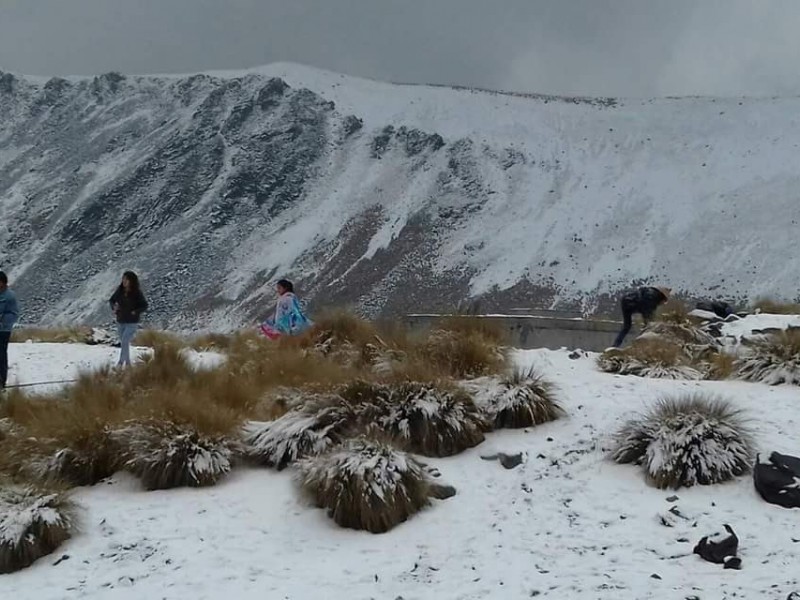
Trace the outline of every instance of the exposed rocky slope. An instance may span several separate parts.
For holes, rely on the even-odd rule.
[[[314,305],[352,303],[371,315],[450,308],[467,297],[485,297],[484,305],[499,311],[513,306],[581,306],[591,310],[604,295],[648,277],[695,295],[720,294],[736,299],[765,293],[794,297],[800,258],[800,145],[800,99],[683,99],[647,100],[569,99],[371,82],[291,65],[274,65],[250,72],[161,77],[106,75],[90,78],[40,80],[0,72],[0,263],[13,276],[29,322],[99,321],[108,317],[105,302],[124,267],[140,270],[153,303],[152,322],[167,327],[231,327],[250,322],[268,310],[276,277],[293,276]]]

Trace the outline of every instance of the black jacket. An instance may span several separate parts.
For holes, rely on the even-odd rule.
[[[132,294],[128,294],[123,290],[118,288],[112,296],[109,301],[112,311],[117,304],[116,317],[117,323],[128,324],[139,323],[142,312],[148,310],[148,304],[145,297],[140,290]]]
[[[662,292],[653,287],[642,287],[623,296],[621,302],[623,312],[641,314],[646,320],[650,320],[655,313],[659,305],[667,299]]]

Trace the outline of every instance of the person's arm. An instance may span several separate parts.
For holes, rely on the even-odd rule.
[[[109,305],[112,311],[116,311],[119,300],[119,290],[115,290],[109,300]]]
[[[6,304],[5,310],[6,314],[11,316],[12,326],[18,320],[19,314],[19,307],[18,300],[14,294]]]
[[[149,305],[143,293],[139,291],[139,295],[137,303],[137,311],[141,313],[147,311],[149,307]]]

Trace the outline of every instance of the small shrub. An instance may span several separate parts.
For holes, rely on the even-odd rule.
[[[719,351],[714,354],[709,361],[707,372],[707,378],[715,380],[724,380],[732,378],[736,371],[736,363],[737,357],[733,354],[727,352]]]
[[[179,336],[169,332],[150,329],[141,329],[135,336],[131,344],[135,346],[149,347],[155,349],[166,346],[181,348],[186,345],[186,341]]]
[[[386,413],[379,416],[378,422],[381,429],[389,435],[405,443],[410,451],[428,456],[439,457],[455,455],[484,441],[484,432],[489,431],[489,426],[472,399],[465,391],[433,384],[408,382],[391,387],[389,399],[386,403]]]
[[[764,313],[775,314],[800,315],[800,304],[798,303],[777,301],[777,300],[766,298],[757,299],[753,304],[753,310]]]
[[[206,351],[210,350],[223,351],[227,351],[231,349],[235,342],[235,336],[217,333],[207,333],[193,338],[190,342],[190,347],[198,351]]]
[[[114,436],[123,450],[125,468],[140,478],[146,490],[168,489],[179,487],[201,487],[214,485],[229,472],[236,448],[230,440],[224,437],[202,434],[189,426],[151,420],[131,424],[114,432]]]
[[[412,457],[384,443],[363,437],[350,440],[325,454],[303,460],[299,465],[299,482],[304,491],[318,507],[326,509],[330,517],[340,526],[382,534],[405,521],[430,503],[430,480],[424,467]]]
[[[307,340],[311,340],[316,345],[321,344],[338,345],[346,343],[358,346],[375,341],[378,336],[378,332],[374,325],[363,319],[346,311],[330,311],[315,318],[315,324],[311,331],[305,336]]]
[[[5,447],[6,459],[15,462],[18,467],[17,473],[45,483],[63,483],[72,486],[86,486],[93,485],[114,474],[119,466],[117,449],[110,439],[108,430],[102,426],[94,430],[88,430],[69,439],[69,445],[65,446],[63,440],[27,438],[20,436]]]
[[[497,321],[490,318],[478,316],[460,315],[446,318],[439,323],[439,329],[467,336],[476,335],[497,346],[504,346],[508,344],[509,340],[508,332]]]
[[[656,316],[657,322],[677,324],[693,324],[693,319],[689,316],[690,311],[684,302],[672,295],[667,301],[659,310]]]
[[[17,396],[7,408],[9,420],[13,428],[0,453],[0,469],[46,482],[57,481],[72,485],[91,485],[113,474],[117,468],[117,452],[108,435],[108,427],[117,421],[124,405],[123,392],[119,380],[105,370],[96,372],[82,373],[75,384],[50,396],[39,397]]]
[[[471,331],[462,332],[440,329],[431,332],[421,350],[422,359],[443,375],[458,378],[471,378],[502,373],[506,366],[506,356],[502,348],[493,340],[486,337],[479,333]]]
[[[356,424],[356,416],[351,406],[338,397],[318,397],[270,422],[250,422],[245,425],[243,439],[246,455],[264,465],[281,470],[301,458],[322,453],[342,441],[346,435]]]
[[[524,428],[555,420],[562,416],[564,412],[554,397],[554,386],[531,368],[527,370],[517,369],[512,374],[501,381],[497,393],[491,395],[483,409],[489,420],[493,423],[495,428]]]
[[[735,361],[736,376],[744,380],[762,382],[770,385],[789,384],[800,385],[800,330],[792,329],[771,335],[764,339],[754,341],[745,351],[742,357]]]
[[[661,489],[697,485],[706,485],[726,481],[748,472],[754,456],[754,445],[751,433],[739,412],[722,400],[700,396],[688,396],[660,401],[655,408],[643,417],[629,421],[616,436],[612,457],[618,463],[641,464],[652,483]]]
[[[142,361],[136,364],[126,372],[126,387],[131,388],[164,388],[181,381],[185,381],[191,378],[194,372],[188,361],[182,345],[159,338],[153,342],[153,353]]]
[[[75,521],[73,505],[63,493],[45,492],[32,488],[0,482],[0,574],[9,573],[28,567],[38,559],[51,553],[70,537]]]
[[[85,343],[91,338],[92,332],[90,328],[86,327],[71,327],[69,328],[17,328],[12,332],[11,341],[17,343],[23,343],[29,341],[37,343]]]
[[[654,337],[661,338],[679,345],[716,345],[716,340],[711,334],[698,327],[696,323],[686,319],[686,321],[655,321],[650,323],[645,329],[642,335],[643,338]]]
[[[597,360],[598,368],[604,372],[645,377],[669,379],[682,379],[695,380],[703,378],[703,373],[691,365],[692,359],[680,345],[668,340],[660,339],[637,339],[631,346],[625,349],[615,349],[609,350],[600,355]]]

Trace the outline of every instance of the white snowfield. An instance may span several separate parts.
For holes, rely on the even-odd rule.
[[[348,245],[347,227],[369,217],[346,272],[387,250],[405,254],[409,248],[395,242],[413,234],[415,218],[428,215],[432,220],[427,236],[432,245],[415,268],[452,277],[464,275],[474,296],[528,282],[557,291],[555,301],[580,299],[589,310],[598,293],[615,293],[641,278],[700,296],[731,299],[774,295],[788,299],[797,296],[800,208],[800,97],[619,99],[613,102],[518,95],[444,87],[382,83],[290,64],[275,64],[248,71],[213,73],[216,78],[249,78],[254,89],[279,76],[295,89],[307,88],[334,104],[337,119],[352,115],[363,119],[363,127],[347,144],[326,138],[312,177],[304,182],[302,197],[282,211],[232,243],[219,285],[221,300],[247,304],[271,293],[272,281],[263,281],[265,273],[282,273],[311,283],[330,268],[320,255],[338,256],[341,245]],[[152,148],[145,143],[121,154],[106,154],[80,169],[89,182],[65,214],[80,214],[83,204],[151,157]],[[170,89],[179,76],[129,77],[125,89],[137,104],[118,121],[102,122],[114,131],[129,120],[147,126],[159,109],[146,98],[174,100]],[[111,287],[118,277],[118,264],[111,264],[46,310],[43,320],[85,318],[98,309],[97,287]],[[410,156],[395,142],[381,159],[372,157],[371,143],[389,126],[440,135],[445,145],[438,151]],[[1,200],[0,215],[24,220],[26,198],[49,182],[34,172],[21,179]],[[389,268],[379,283],[367,285],[360,303],[374,311],[384,305],[406,266]],[[234,305],[203,318],[200,325],[233,328],[249,321]],[[197,206],[215,201],[241,149],[232,148],[217,178]],[[43,242],[32,246],[14,270],[22,278],[49,245]],[[197,230],[191,218],[169,242],[176,245],[193,236],[212,239],[218,234]],[[197,105],[173,111],[170,121],[190,122]],[[11,163],[25,148],[0,149],[0,164]],[[219,80],[191,83],[212,92]],[[327,283],[334,291],[345,278]],[[26,78],[40,89],[45,82]],[[9,236],[0,228],[0,243]]]
[[[623,421],[667,394],[702,391],[720,394],[751,414],[760,450],[800,454],[800,394],[797,388],[730,382],[681,382],[614,376],[597,372],[592,354],[572,361],[566,351],[518,351],[514,357],[521,366],[534,364],[557,384],[568,418],[529,430],[492,432],[483,445],[454,458],[424,461],[441,471],[441,480],[458,488],[456,497],[438,502],[387,534],[379,535],[341,529],[321,511],[303,502],[293,484],[291,470],[239,469],[215,488],[144,492],[135,479],[121,474],[106,483],[76,491],[75,498],[83,506],[81,532],[57,552],[24,571],[0,577],[1,598],[40,600],[161,598],[203,600],[234,599],[435,600],[520,599],[526,598],[635,600],[676,598],[784,600],[791,591],[800,591],[800,513],[770,505],[759,499],[748,476],[727,484],[665,492],[647,486],[638,467],[612,464],[602,451]],[[724,570],[691,554],[694,543],[729,523],[739,536],[743,571]],[[71,347],[65,352],[51,346],[36,345],[37,352],[50,353],[47,364],[62,362],[68,353],[77,364],[103,363],[107,356],[93,348]],[[525,452],[525,462],[511,471],[479,457],[487,454]]]
[[[762,313],[758,314],[749,315],[741,319],[726,323],[722,326],[721,331],[725,336],[730,336],[739,340],[743,338],[751,337],[756,332],[775,329],[780,330],[786,330],[792,328],[800,328],[800,315],[790,315]]]
[[[596,102],[419,85],[399,85],[357,78],[295,64],[278,63],[248,72],[280,77],[294,87],[305,87],[335,102],[338,112],[361,116],[366,131],[377,131],[388,125],[413,127],[442,135],[446,143],[466,139],[484,192],[479,213],[452,226],[434,263],[442,271],[467,267],[474,271],[470,290],[477,295],[498,286],[502,290],[524,279],[556,285],[566,298],[593,292],[613,292],[637,279],[668,280],[670,287],[713,296],[752,298],[775,294],[791,299],[797,294],[796,265],[789,257],[800,256],[800,237],[791,233],[800,221],[800,176],[795,167],[800,157],[799,98],[707,98],[619,99],[612,108]],[[335,240],[343,225],[366,203],[381,202],[388,216],[383,227],[372,237],[364,259],[389,244],[416,211],[428,205],[434,170],[396,179],[385,173],[376,189],[364,190],[370,161],[356,155],[329,170],[309,197],[320,206],[309,219],[307,206],[280,234],[282,263],[273,265],[280,271],[292,267],[302,251],[322,239]],[[521,159],[506,169],[496,157],[506,155]],[[247,71],[213,72],[218,77],[240,77]],[[767,255],[788,257],[777,266],[767,260]]]

